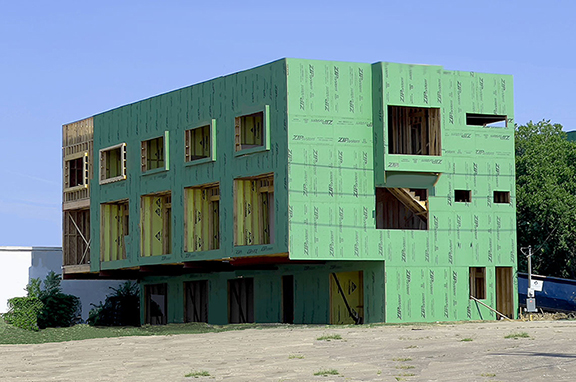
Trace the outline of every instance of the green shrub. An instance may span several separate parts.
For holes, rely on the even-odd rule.
[[[74,325],[81,314],[81,306],[80,299],[75,296],[62,293],[61,288],[61,276],[52,271],[46,276],[43,285],[43,289],[40,290],[39,297],[43,304],[43,307],[38,314],[38,327],[42,329],[49,327],[68,327]],[[30,283],[29,293],[34,293],[36,287]]]
[[[89,312],[88,324],[94,326],[140,326],[140,312],[139,305],[140,303],[139,288],[137,284],[127,281],[118,288],[110,288],[114,292],[107,296],[103,304],[101,301],[98,305],[92,304],[94,308]]]
[[[37,297],[16,297],[8,300],[9,311],[3,315],[4,320],[9,324],[27,330],[39,330],[37,319],[39,313],[43,307],[42,301]]]

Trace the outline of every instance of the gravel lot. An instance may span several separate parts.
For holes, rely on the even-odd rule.
[[[509,322],[493,322],[421,325],[336,327],[324,326],[285,326],[214,333],[168,336],[112,338],[34,345],[0,345],[0,381],[273,381],[545,381],[572,381],[576,379],[576,321],[555,321]],[[185,377],[189,373],[203,374],[210,376]],[[322,371],[327,371],[334,374],[314,375]],[[324,336],[332,339],[318,339]],[[516,338],[504,338],[511,335]]]

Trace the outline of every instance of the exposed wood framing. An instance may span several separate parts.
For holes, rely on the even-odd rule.
[[[171,254],[172,250],[172,216],[171,193],[159,193],[161,194],[143,195],[141,199],[141,256],[153,256]]]
[[[258,112],[253,114],[241,116],[235,118],[235,143],[236,151],[261,146],[263,145],[264,129],[264,112]]]
[[[440,108],[425,108],[398,106],[388,106],[388,145],[390,154],[421,155],[432,155],[437,156],[441,155],[441,143],[440,112]]]
[[[273,175],[267,175],[250,178],[235,179],[235,183],[234,206],[235,204],[234,219],[235,245],[249,245],[268,244],[274,242],[274,182]]]
[[[93,118],[89,118],[74,123],[63,125],[63,187],[64,191],[63,196],[64,210],[67,203],[76,202],[80,200],[89,200],[90,195],[89,190],[89,184],[93,176],[93,166],[92,162],[93,154]],[[67,166],[71,160],[76,159],[81,157],[84,158],[84,167],[86,181],[83,185],[72,187],[68,187],[69,168]]]
[[[211,157],[211,139],[210,135],[211,130],[210,125],[206,125],[185,131],[185,160],[188,162],[200,159]]]
[[[126,143],[122,143],[117,145],[100,150],[99,156],[100,160],[99,169],[99,183],[102,184],[123,180],[127,178],[126,169]]]
[[[219,209],[220,193],[218,184],[209,184],[204,186],[185,188],[185,209],[186,213],[185,224],[185,251],[190,252],[211,250],[219,248],[220,228]]]
[[[185,314],[184,312],[185,322],[208,322],[208,280],[200,280],[198,281],[193,281],[184,283],[185,303]]]
[[[508,317],[514,317],[514,273],[512,267],[496,267],[496,310]]]
[[[90,212],[88,208],[81,210],[66,210],[63,214],[63,266],[89,264],[90,256]]]
[[[428,229],[428,204],[427,197],[428,191],[424,189],[394,188],[376,188],[376,228],[381,229],[407,229],[424,230]]]
[[[126,259],[126,246],[125,239],[129,234],[129,208],[128,201],[121,201],[113,203],[106,203],[101,205],[100,240],[100,257],[101,261],[112,261]]]

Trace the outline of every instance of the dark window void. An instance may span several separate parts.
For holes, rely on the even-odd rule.
[[[250,323],[254,322],[254,285],[253,278],[240,278],[238,279],[229,280],[228,286],[229,306],[229,323]]]
[[[207,158],[211,157],[211,141],[210,126],[206,125],[198,128],[187,130],[185,133],[185,158],[186,162]]]
[[[481,300],[486,299],[486,267],[469,267],[470,292],[470,296]]]
[[[68,187],[73,187],[85,184],[84,157],[68,161],[69,171],[69,182]]]
[[[164,141],[164,137],[160,137],[141,142],[142,143],[141,167],[143,172],[159,168],[165,167]]]
[[[167,284],[155,284],[151,285],[146,285],[145,290],[146,324],[157,325],[163,325],[167,323]]]
[[[208,322],[208,280],[202,280],[200,281],[193,281],[184,283],[185,297],[185,322]]]
[[[242,116],[235,118],[235,124],[236,138],[235,136],[236,151],[240,151],[246,149],[263,146],[264,126],[264,112],[259,112],[253,114]]]
[[[294,277],[291,275],[282,276],[282,305],[283,323],[293,324],[294,318]]]
[[[493,196],[494,203],[510,204],[510,192],[508,191],[494,191]]]
[[[428,189],[396,188],[376,188],[376,229],[383,229],[428,230]]]
[[[491,127],[504,128],[507,126],[507,116],[503,115],[483,114],[478,114],[466,113],[466,125],[475,126]]]
[[[454,196],[455,202],[471,202],[471,190],[455,190]]]
[[[423,155],[430,155],[437,156],[441,155],[440,108],[426,108],[395,106],[388,106],[388,145],[390,154]]]

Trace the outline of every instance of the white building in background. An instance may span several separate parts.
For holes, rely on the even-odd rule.
[[[62,247],[30,247],[0,246],[0,313],[6,313],[8,309],[7,300],[14,297],[22,297],[26,296],[25,288],[31,278],[39,278],[43,280],[49,272],[53,271],[58,274],[62,274]],[[74,295],[80,298],[82,305],[82,319],[86,321],[92,304],[97,304],[113,291],[111,287],[116,288],[126,280],[63,280],[61,285],[63,293]]]

